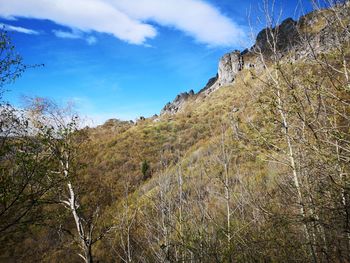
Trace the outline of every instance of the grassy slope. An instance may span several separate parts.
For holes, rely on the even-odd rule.
[[[86,163],[88,167],[86,172],[92,176],[102,176],[103,180],[107,180],[117,188],[121,188],[127,178],[136,186],[142,182],[141,170],[140,165],[144,159],[151,163],[152,177],[158,177],[157,172],[163,170],[164,166],[168,166],[178,161],[181,157],[194,151],[207,144],[220,129],[220,123],[235,114],[241,118],[249,118],[255,114],[253,109],[249,105],[255,92],[243,82],[251,78],[249,72],[245,70],[239,74],[235,83],[231,86],[223,87],[206,97],[201,94],[189,100],[183,111],[171,116],[161,116],[159,120],[147,119],[134,125],[124,124],[125,129],[116,129],[114,125],[104,125],[88,131],[90,139],[86,145]],[[238,109],[238,113],[232,113]]]
[[[252,76],[248,70],[243,70],[238,75],[234,83],[230,86],[222,87],[205,98],[203,94],[190,98],[182,111],[174,115],[168,115],[162,116],[157,119],[152,118],[141,121],[134,125],[126,122],[109,122],[99,127],[87,130],[89,138],[84,145],[85,149],[83,159],[85,164],[82,172],[88,184],[97,185],[93,190],[103,192],[95,196],[101,196],[108,192],[106,200],[98,200],[111,207],[107,211],[111,212],[113,217],[119,215],[125,198],[125,190],[128,185],[128,195],[132,201],[130,206],[151,207],[150,198],[156,196],[161,182],[170,178],[180,167],[186,180],[186,191],[193,192],[199,187],[197,178],[205,174],[206,180],[201,180],[201,184],[208,186],[214,191],[220,187],[215,177],[220,169],[212,160],[214,156],[220,152],[221,131],[236,124],[242,125],[242,129],[249,130],[246,126],[252,121],[257,119],[263,114],[262,109],[257,106],[256,102],[261,92],[261,82]],[[255,193],[254,197],[261,202],[271,196],[266,196],[267,190],[273,177],[284,171],[280,167],[276,170],[276,164],[264,162],[263,149],[254,148],[251,144],[245,142],[244,137],[236,141],[230,140],[230,147],[239,160],[239,177],[249,182],[247,184]],[[141,164],[146,159],[150,164],[152,178],[142,178]],[[307,32],[316,33],[323,29],[322,19]],[[97,256],[103,258],[104,244],[95,249]],[[266,202],[273,204],[272,199]],[[216,205],[213,199],[212,206]],[[152,209],[143,209],[147,212]],[[268,126],[265,122],[262,126]],[[234,137],[238,134],[230,134]]]
[[[97,176],[120,191],[123,187],[125,181],[129,181],[136,189],[142,183],[141,166],[142,161],[147,160],[151,165],[152,177],[157,177],[159,172],[163,170],[164,166],[170,166],[178,161],[184,156],[196,151],[204,145],[207,145],[220,134],[220,123],[234,118],[243,123],[247,123],[255,118],[259,113],[260,109],[253,105],[259,95],[261,82],[254,78],[246,68],[238,74],[234,84],[219,89],[206,97],[202,94],[189,98],[183,110],[174,115],[168,115],[162,116],[156,120],[152,118],[141,121],[134,125],[127,123],[111,122],[88,131],[90,139],[86,144],[86,153],[85,160],[87,168],[86,173],[93,177]],[[305,16],[305,21],[312,21],[312,23],[301,23],[301,32],[307,31],[308,33],[315,34],[321,31],[325,24],[323,16],[327,9],[320,12],[314,12]],[[249,54],[246,60],[255,61],[254,55]]]

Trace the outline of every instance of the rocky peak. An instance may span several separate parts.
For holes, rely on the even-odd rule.
[[[232,52],[226,54],[220,59],[218,67],[218,72],[216,76],[210,79],[207,84],[204,88],[200,90],[199,94],[203,94],[208,95],[222,86],[227,85],[234,82],[235,78],[239,71],[241,71],[244,67],[244,58],[242,52],[236,50]]]
[[[218,74],[216,74],[216,76],[209,79],[205,87],[200,90],[199,93],[203,93],[207,91],[211,87],[215,84],[218,79]]]
[[[277,50],[281,58],[288,52],[293,50],[295,55],[295,59],[304,58],[311,54],[318,53],[329,50],[337,40],[338,34],[325,24],[323,28],[319,29],[320,20],[324,18],[319,14],[323,10],[313,12],[305,16],[301,17],[298,22],[290,18],[285,19],[281,24],[271,28],[266,28],[259,32],[254,45],[250,49],[246,49],[242,52],[236,50],[226,54],[221,58],[219,62],[217,75],[209,80],[207,84],[198,94],[208,95],[222,86],[232,84],[235,80],[239,72],[244,69],[254,68],[259,71],[263,69],[265,65],[261,62],[261,58],[256,54],[262,52],[268,59],[271,54],[271,34],[277,37]],[[182,109],[189,97],[196,95],[192,90],[188,93],[186,92],[178,95],[172,103],[168,103],[163,109],[161,114],[167,113],[174,114]],[[339,7],[341,11],[339,14],[346,22],[350,14],[350,1],[346,1],[346,9],[343,5]],[[308,39],[307,43],[300,40],[306,36],[304,32],[305,27],[311,29],[315,28],[315,33],[307,35]],[[345,34],[340,34],[340,41],[344,41],[350,37],[344,30]]]
[[[257,36],[256,43],[253,48],[264,53],[268,53],[271,52],[271,47],[270,43],[272,43],[271,34],[277,35],[277,49],[280,51],[286,51],[295,45],[299,40],[299,35],[297,26],[297,22],[291,18],[287,18],[279,25],[273,28],[266,28],[259,32]]]
[[[161,112],[161,115],[168,114],[174,114],[176,113],[183,108],[184,105],[188,98],[194,96],[195,94],[193,90],[188,91],[190,92],[184,92],[177,95],[173,102],[170,102],[165,105]]]
[[[203,94],[208,95],[212,92],[223,86],[233,83],[237,75],[245,66],[244,59],[244,55],[247,51],[241,52],[236,50],[226,54],[220,59],[218,67],[218,71],[217,75],[209,80],[207,84],[199,93],[205,93]]]
[[[217,79],[213,83],[212,78],[201,92],[208,94],[225,85],[232,84],[236,78],[237,74],[244,68],[250,68],[263,69],[264,67],[260,59],[256,54],[256,52],[261,52],[268,57],[271,53],[271,32],[277,37],[277,50],[281,56],[294,49],[297,58],[305,57],[310,51],[310,44],[315,52],[321,52],[330,49],[335,40],[334,33],[326,27],[313,36],[309,36],[309,41],[306,46],[302,44],[301,26],[302,27],[306,25],[311,28],[320,19],[318,12],[317,11],[301,18],[298,22],[290,18],[285,19],[281,24],[273,28],[266,28],[258,33],[255,44],[249,49],[244,50],[243,52],[235,51],[224,55],[219,62]],[[344,14],[342,15],[345,19],[348,15],[349,8],[344,8]]]
[[[238,72],[242,70],[244,65],[244,61],[240,51],[236,51],[226,54],[221,58],[219,62],[218,73],[218,82],[219,86],[229,84],[233,82]]]

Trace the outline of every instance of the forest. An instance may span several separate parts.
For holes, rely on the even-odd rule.
[[[70,105],[62,107],[52,100],[38,97],[26,98],[25,106],[20,109],[8,103],[9,86],[29,70],[39,70],[43,65],[27,65],[17,52],[8,32],[0,30],[0,262],[199,262],[310,262],[317,263],[350,262],[350,1],[327,1],[321,5],[315,0],[313,11],[301,17],[287,34],[281,30],[281,23],[266,2],[262,11],[266,21],[266,29],[259,33],[255,45],[242,55],[247,66],[240,69],[234,81],[208,94],[200,93],[188,99],[183,109],[175,114],[165,114],[132,122],[113,119],[95,128],[85,126],[78,112]]]

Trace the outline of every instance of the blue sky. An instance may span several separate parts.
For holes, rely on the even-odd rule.
[[[20,107],[23,96],[33,96],[48,97],[62,103],[72,101],[83,116],[87,116],[96,125],[110,118],[134,119],[140,116],[151,116],[158,113],[168,101],[172,101],[179,92],[193,90],[198,91],[205,85],[208,79],[216,74],[219,59],[224,53],[237,49],[241,50],[253,44],[248,35],[249,31],[247,12],[251,9],[251,19],[256,33],[264,26],[257,22],[257,16],[261,16],[258,6],[262,1],[250,0],[241,1],[235,0],[76,0],[0,0],[0,22],[10,33],[18,52],[23,56],[25,63],[30,64],[44,63],[45,67],[28,70],[16,83],[8,87],[12,91],[6,94],[9,101]],[[297,1],[276,1],[278,7],[284,7],[282,18],[299,16],[301,12],[295,12]],[[303,3],[308,10],[308,4]]]

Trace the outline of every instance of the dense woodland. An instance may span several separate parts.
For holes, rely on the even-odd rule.
[[[51,100],[40,98],[29,98],[21,111],[5,101],[8,87],[27,70],[41,70],[39,65],[26,65],[16,51],[7,32],[0,32],[0,262],[305,262],[350,262],[350,6],[348,0],[336,3],[328,3],[328,9],[323,9],[315,3],[315,11],[299,20],[297,37],[293,36],[293,46],[282,45],[277,21],[268,4],[264,5],[266,25],[264,46],[255,45],[249,54],[263,66],[242,69],[232,85],[222,87],[209,95],[191,98],[184,110],[176,114],[144,119],[134,123],[125,121],[111,120],[96,128],[84,127],[78,114],[70,107],[59,107]],[[320,32],[330,32],[332,41],[327,47],[313,45]],[[293,48],[296,42],[302,51]]]

